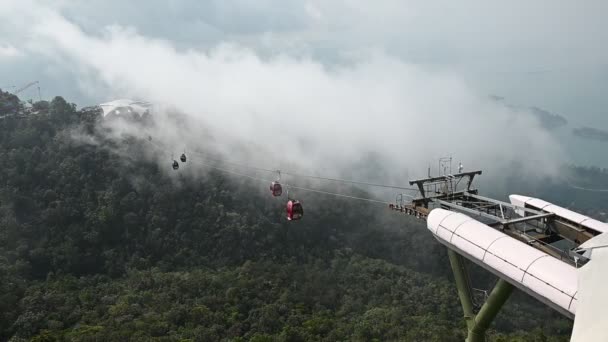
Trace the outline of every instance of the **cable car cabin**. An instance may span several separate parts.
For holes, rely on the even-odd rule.
[[[175,160],[174,159],[172,166],[173,170],[177,170],[179,169],[179,165],[177,161]]]
[[[278,197],[276,196],[281,196],[282,192],[282,187],[280,183],[278,182],[272,182],[270,186],[270,190],[273,196]]]
[[[303,214],[303,208],[300,202],[296,200],[289,200],[287,203],[286,208],[287,218],[289,221],[302,219]]]
[[[180,157],[181,162],[185,163],[187,160],[187,158],[184,152]]]

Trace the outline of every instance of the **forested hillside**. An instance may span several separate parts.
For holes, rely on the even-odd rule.
[[[191,177],[158,168],[157,163],[114,155],[107,147],[117,142],[105,140],[96,126],[100,118],[94,111],[80,111],[60,97],[36,104],[29,114],[16,116],[11,111],[24,111],[13,98],[3,93],[0,117],[0,196],[0,341],[127,341],[373,341],[463,341],[465,328],[445,251],[427,232],[422,222],[396,214],[381,206],[329,198],[316,194],[302,197],[307,213],[302,221],[289,223],[283,218],[282,201],[260,195],[259,184],[212,172],[204,177]],[[489,337],[495,341],[568,341],[571,322],[519,292],[508,301]],[[131,156],[142,155],[147,142],[130,139],[123,142]],[[97,137],[98,145],[83,144],[72,139],[75,130]],[[491,276],[479,271],[478,287],[491,286]],[[603,170],[594,170],[596,177],[608,178]]]

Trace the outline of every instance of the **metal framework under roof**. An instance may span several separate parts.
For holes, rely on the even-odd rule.
[[[473,180],[483,171],[462,172],[462,164],[456,174],[445,173],[441,176],[425,178],[409,181],[419,189],[417,195],[403,194],[398,195],[394,204],[388,205],[392,210],[424,219],[437,240],[448,247],[448,252],[468,330],[467,341],[484,341],[486,331],[515,286],[570,318],[574,317],[578,297],[576,268],[583,267],[589,260],[578,246],[598,235],[608,231],[607,224],[539,199],[517,195],[510,195],[510,203],[479,195],[478,190],[473,187]],[[499,280],[482,306],[474,306],[475,300],[464,257],[495,274]],[[445,158],[440,161],[440,170],[451,170],[451,165],[446,167]],[[438,208],[445,209],[434,212],[428,220],[432,210]],[[445,210],[465,214],[453,215]]]
[[[486,224],[520,241],[530,245],[569,264],[580,266],[586,261],[584,257],[574,252],[578,246],[601,232],[557,214],[527,205],[523,207],[510,203],[479,195],[478,190],[473,187],[473,181],[476,175],[482,175],[482,170],[474,171],[421,179],[410,181],[410,185],[415,185],[419,190],[417,196],[411,196],[410,200],[405,193],[397,196],[396,203],[388,206],[394,210],[425,219],[433,208],[441,208],[461,212]]]

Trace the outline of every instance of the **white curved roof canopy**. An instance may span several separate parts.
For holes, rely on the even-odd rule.
[[[438,208],[431,211],[427,220],[427,227],[441,243],[461,254],[562,313],[570,317],[574,317],[577,304],[577,272],[574,267],[559,260],[463,214]]]
[[[570,210],[553,204],[540,199],[526,196],[512,194],[509,197],[511,204],[523,208],[527,207],[529,208],[536,209],[551,213],[592,230],[594,230],[600,233],[604,233],[608,232],[608,224]],[[519,213],[518,214],[523,215],[523,212],[515,210]]]
[[[580,300],[578,313],[575,318],[571,341],[577,342],[596,341],[608,341],[608,329],[605,328],[608,324],[608,291],[606,291],[606,285],[608,282],[608,274],[606,271],[608,264],[608,234],[601,234],[589,240],[579,247],[581,249],[587,249],[590,253],[591,260],[583,267],[578,269],[579,275],[579,293]]]
[[[147,102],[143,101],[135,101],[127,99],[120,99],[100,104],[99,106],[102,108],[104,117],[108,116],[110,114],[116,115],[127,114],[136,114],[140,116],[147,112],[151,108],[151,104]]]

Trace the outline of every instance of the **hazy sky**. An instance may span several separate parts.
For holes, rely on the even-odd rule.
[[[80,105],[94,104],[118,97],[138,97],[172,105],[235,139],[244,137],[277,154],[285,154],[284,146],[295,140],[300,144],[292,152],[316,156],[312,163],[350,161],[362,152],[385,153],[392,148],[401,151],[424,142],[424,150],[407,157],[420,165],[448,150],[475,161],[496,159],[496,151],[487,148],[488,143],[502,144],[501,157],[507,161],[521,157],[523,148],[527,157],[560,162],[560,140],[539,132],[537,121],[483,100],[490,94],[505,96],[511,104],[541,107],[565,116],[573,123],[608,128],[608,119],[605,114],[608,73],[608,26],[605,22],[608,5],[607,1],[512,1],[499,3],[484,1],[436,1],[292,0],[142,1],[2,0],[0,7],[0,88],[40,80],[44,97],[59,94]]]
[[[38,2],[61,11],[67,18],[90,34],[99,35],[110,25],[130,27],[145,36],[164,39],[178,49],[205,49],[222,42],[231,42],[246,45],[266,54],[279,53],[297,56],[311,56],[325,64],[345,63],[354,55],[369,53],[370,49],[382,50],[405,61],[459,73],[481,92],[497,93],[523,105],[541,106],[569,117],[578,116],[583,123],[591,124],[594,118],[604,116],[606,83],[608,79],[608,31],[606,21],[608,2],[600,0],[582,2],[565,0],[489,2],[485,1],[420,1],[382,0],[373,2],[362,0],[244,0],[120,1],[116,0],[56,1],[49,0]],[[80,104],[105,100],[105,94],[83,90],[71,68],[42,55],[32,47],[24,46],[25,25],[30,25],[25,17],[0,10],[8,15],[0,21],[0,72],[3,86],[24,84],[31,80],[40,79],[46,96],[61,93]],[[12,0],[3,0],[0,7],[10,8]],[[41,6],[32,1],[30,6]]]

